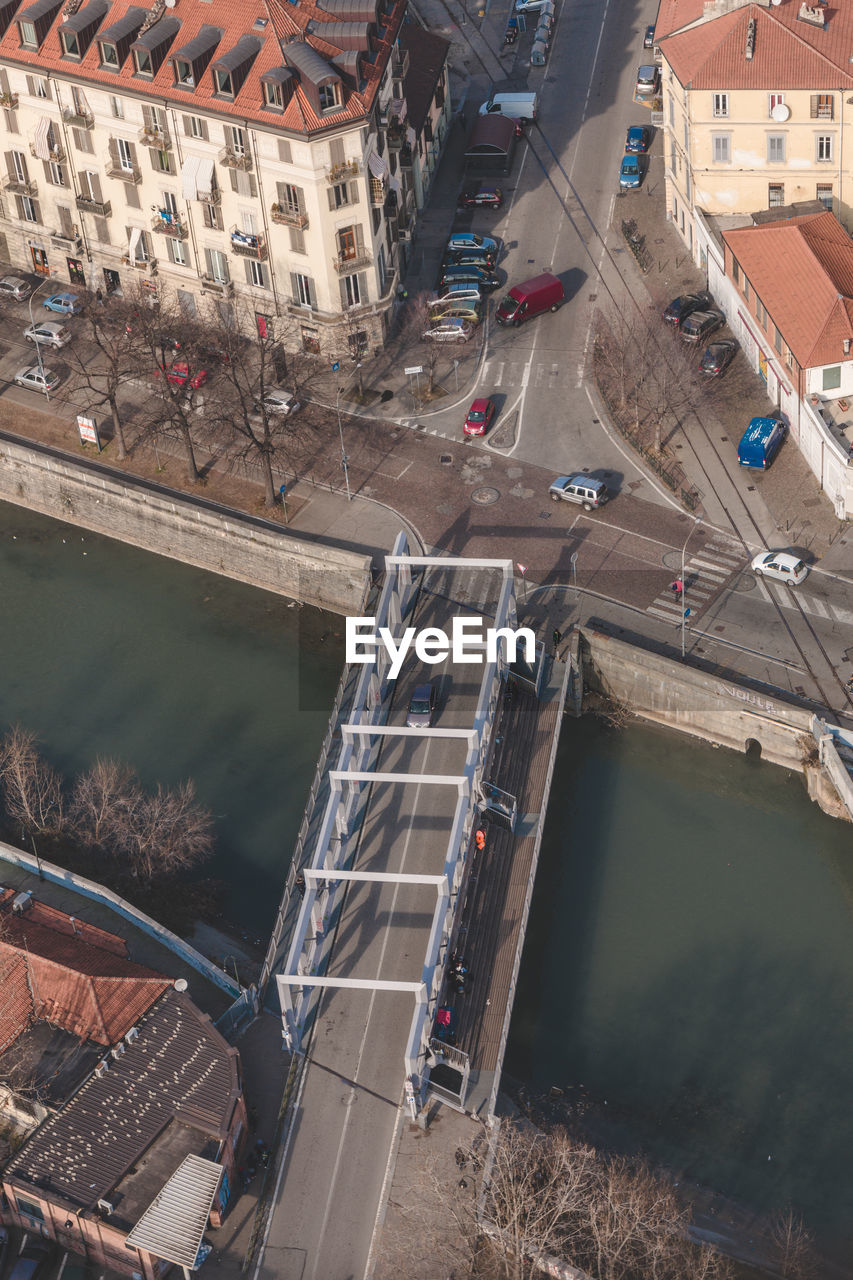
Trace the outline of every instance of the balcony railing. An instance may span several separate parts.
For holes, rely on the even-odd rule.
[[[327,172],[327,180],[331,183],[337,183],[348,178],[357,176],[359,172],[359,162],[356,158],[341,164],[332,166]]]
[[[198,192],[198,198],[200,202],[214,206],[219,204],[221,199],[221,190],[218,186],[213,186],[209,192]]]
[[[8,178],[4,180],[4,188],[11,194],[27,196],[33,198],[37,196],[38,190],[38,186],[36,182],[27,180],[26,181],[15,178]]]
[[[64,151],[60,143],[56,143],[48,148],[48,152],[47,156],[39,156],[36,150],[35,143],[31,142],[29,147],[31,155],[39,159],[46,160],[58,163],[64,159]]]
[[[79,211],[86,212],[105,217],[110,217],[111,213],[111,203],[108,201],[98,201],[82,195],[76,197],[76,206]]]
[[[18,106],[18,93],[4,92],[0,94],[0,107],[11,109],[16,109]]]
[[[50,238],[52,245],[58,249],[65,252],[78,252],[82,246],[82,241],[79,234],[75,234],[71,236],[67,236],[61,232],[52,232]]]
[[[339,254],[337,258],[333,260],[333,266],[338,274],[349,274],[371,264],[372,260],[371,254],[365,250],[361,250],[347,255]]]
[[[159,128],[145,127],[138,133],[138,140],[140,144],[160,150],[167,150],[171,148],[171,138],[168,130]]]
[[[308,214],[284,207],[275,202],[271,207],[270,214],[271,222],[303,229],[309,225]]]
[[[152,220],[151,226],[153,231],[177,240],[182,240],[186,239],[188,232],[177,215],[167,217],[157,214]]]
[[[236,254],[260,261],[266,260],[268,251],[265,237],[261,234],[249,234],[233,227],[230,233],[232,251]]]
[[[225,281],[219,280],[207,275],[202,275],[201,280],[202,292],[222,296],[229,296],[233,291],[233,282],[229,280]]]
[[[63,111],[63,120],[68,126],[90,129],[94,127],[94,113],[89,110],[76,111],[71,108],[65,108]]]
[[[382,206],[385,201],[387,193],[385,184],[382,179],[371,177],[370,182],[370,194],[371,204],[375,206]]]
[[[392,50],[391,61],[391,71],[393,77],[400,79],[405,77],[409,69],[409,55],[408,50],[400,50],[397,46]]]
[[[127,167],[114,157],[109,154],[106,161],[106,173],[108,177],[119,179],[127,183],[138,184],[141,180],[141,171],[135,164]]]
[[[146,260],[131,257],[126,254],[122,258],[122,264],[140,272],[152,275],[157,275],[157,260],[153,258]]]
[[[232,168],[244,171],[249,171],[252,167],[252,156],[247,152],[236,152],[227,146],[219,153],[218,158],[219,163],[225,167]]]

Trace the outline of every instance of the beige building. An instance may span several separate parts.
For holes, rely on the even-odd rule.
[[[714,216],[741,214],[807,200],[818,200],[852,230],[851,171],[853,159],[853,5],[836,6],[830,15],[826,6],[801,4],[799,0],[782,0],[764,5],[727,0],[662,0],[655,35],[662,60],[662,125],[664,130],[667,211],[687,244],[694,250],[694,208]]]
[[[123,0],[15,0],[0,13],[0,100],[5,172],[0,213],[0,259],[51,278],[55,289],[77,285],[111,292],[138,278],[153,292],[172,285],[190,314],[204,297],[240,301],[263,329],[275,320],[285,342],[336,354],[346,350],[352,312],[374,346],[382,342],[415,209],[412,150],[405,131],[404,83],[410,57],[398,41],[406,0],[301,0],[297,6],[277,0],[156,0],[148,8]]]

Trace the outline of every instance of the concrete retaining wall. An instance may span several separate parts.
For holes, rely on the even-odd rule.
[[[370,557],[298,537],[272,523],[131,477],[98,463],[80,459],[0,432],[0,498],[165,556],[234,578],[266,590],[343,615],[358,615],[370,580]]]
[[[584,629],[580,636],[585,688],[604,694],[644,718],[742,752],[751,740],[760,744],[762,757],[785,767],[802,770],[811,740],[812,713],[773,698],[635,647],[601,633]]]

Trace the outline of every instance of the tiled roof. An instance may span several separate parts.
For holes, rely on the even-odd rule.
[[[684,29],[701,16],[702,6],[691,0],[686,5],[680,0],[664,0],[658,18],[655,37],[680,83],[688,88],[727,91],[742,89],[780,90],[809,89],[815,92],[850,88],[853,83],[849,59],[853,50],[853,4],[839,4],[832,9],[825,29],[798,19],[800,0],[785,0],[768,8],[752,3]],[[752,60],[745,59],[748,20],[755,19],[755,50]]]
[[[450,42],[442,37],[424,29],[414,23],[406,23],[401,27],[399,39],[400,46],[409,53],[409,68],[404,80],[404,93],[407,105],[408,118],[417,133],[421,130],[426,119],[450,48]]]
[[[853,340],[853,242],[832,213],[828,212],[724,232],[726,243],[801,367],[806,368],[842,362],[845,358],[843,340]]]
[[[0,962],[11,956],[23,957],[35,1019],[46,1019],[81,1037],[107,1046],[115,1044],[171,984],[169,978],[125,958],[122,939],[72,919],[66,914],[35,900],[25,914],[15,915],[11,909],[13,894],[10,890],[0,898]]]
[[[0,60],[7,65],[19,64],[35,71],[68,75],[85,91],[87,83],[114,91],[135,92],[151,103],[167,102],[178,111],[192,112],[194,108],[288,132],[329,129],[359,118],[369,111],[405,10],[405,0],[397,0],[386,17],[381,0],[366,4],[372,23],[371,47],[358,62],[363,83],[357,87],[343,78],[345,109],[319,118],[303,88],[297,87],[284,112],[264,109],[260,75],[284,64],[281,46],[293,41],[306,41],[330,66],[331,74],[340,74],[340,68],[330,65],[344,47],[322,37],[323,25],[339,31],[341,15],[309,0],[291,4],[284,0],[181,0],[179,7],[169,11],[144,34],[148,47],[158,27],[181,25],[153,79],[136,77],[130,52],[118,73],[101,68],[97,33],[79,63],[62,57],[58,31],[64,19],[60,8],[38,52],[21,48],[17,25],[13,20],[0,41]],[[170,56],[196,39],[204,27],[221,30],[223,36],[217,45],[214,60],[228,54],[246,36],[256,37],[260,47],[233,102],[216,96],[209,65],[192,90],[176,86]],[[103,30],[123,23],[131,11],[145,12],[128,0],[113,0],[99,27]]]
[[[28,983],[26,957],[14,951],[0,952],[0,989],[2,996],[0,1003],[0,1055],[35,1021],[32,996]]]
[[[4,1180],[35,1187],[75,1208],[90,1208],[109,1194],[172,1123],[198,1131],[218,1141],[224,1138],[240,1087],[236,1053],[187,997],[169,990],[140,1024],[138,1035],[100,1077],[94,1074],[63,1109],[46,1120],[5,1167]]]

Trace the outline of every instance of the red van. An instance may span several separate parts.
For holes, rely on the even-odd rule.
[[[496,313],[497,322],[503,325],[512,324],[516,326],[549,309],[555,313],[566,299],[561,281],[553,274],[546,272],[532,279],[513,287],[500,303]]]

